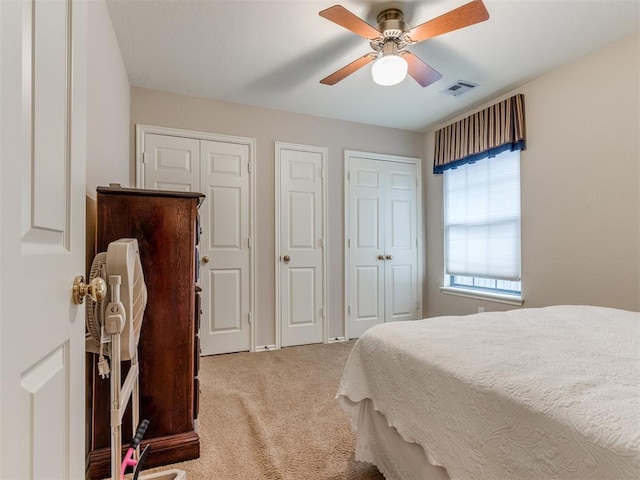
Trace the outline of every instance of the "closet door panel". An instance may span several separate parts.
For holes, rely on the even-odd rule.
[[[350,165],[349,230],[350,247],[349,252],[350,263],[349,270],[350,285],[349,314],[350,323],[349,334],[352,339],[358,337],[369,328],[384,321],[384,279],[385,273],[384,252],[385,230],[384,195],[384,162],[363,158],[353,158]]]
[[[349,203],[348,214],[349,297],[347,314],[349,318],[349,338],[359,337],[368,328],[382,322],[417,319],[420,315],[418,264],[419,259],[418,240],[418,168],[416,163],[378,159],[352,155],[348,159]]]
[[[143,162],[145,170],[144,187],[148,189],[190,192],[197,191],[199,183],[200,171],[199,141],[195,139],[152,134],[146,133],[145,138],[145,150]]]
[[[386,186],[384,194],[385,216],[386,221],[385,240],[385,321],[408,320],[418,318],[417,305],[418,294],[417,289],[418,282],[417,273],[417,210],[416,206],[417,198],[417,168],[415,164],[395,162],[386,162],[385,174]]]

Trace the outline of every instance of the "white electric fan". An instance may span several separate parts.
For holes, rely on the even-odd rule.
[[[90,284],[101,283],[99,279],[108,284],[109,299],[102,299],[92,296],[87,306],[87,324],[86,351],[99,354],[98,371],[102,378],[110,376],[111,413],[111,480],[122,480],[127,466],[135,467],[134,479],[137,479],[147,449],[140,455],[139,444],[149,423],[146,419],[138,426],[139,416],[139,384],[138,345],[147,298],[147,291],[136,239],[121,239],[110,243],[106,252],[98,253],[92,263],[89,280]],[[130,398],[132,402],[132,427],[136,433],[125,458],[121,461],[121,434],[122,418]],[[163,479],[178,480],[186,478],[183,471],[170,475],[158,474],[140,477],[142,479]],[[121,361],[131,361],[125,381],[121,383]],[[110,364],[105,357],[110,357]]]

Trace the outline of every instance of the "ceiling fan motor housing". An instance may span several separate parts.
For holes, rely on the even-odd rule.
[[[403,14],[401,10],[393,8],[382,11],[377,18],[378,28],[385,40],[391,38],[400,40],[403,34],[409,31],[410,27],[404,20]]]

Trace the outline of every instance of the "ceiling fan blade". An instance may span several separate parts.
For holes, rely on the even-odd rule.
[[[419,42],[465,27],[487,20],[489,18],[489,14],[482,0],[474,0],[468,3],[413,28],[408,32],[407,37],[413,42]]]
[[[328,76],[319,82],[326,85],[333,85],[342,80],[349,75],[353,73],[364,66],[375,60],[377,55],[374,53],[368,53]]]
[[[319,15],[369,40],[377,38],[381,36],[379,31],[340,5],[335,5],[319,12]]]
[[[408,64],[408,74],[412,76],[423,88],[435,82],[443,76],[415,55],[408,51],[399,52]]]

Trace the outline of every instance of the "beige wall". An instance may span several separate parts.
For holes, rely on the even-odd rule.
[[[88,11],[88,31],[87,138],[87,202],[87,243],[86,254],[88,271],[94,255],[94,236],[96,220],[96,187],[113,182],[130,185],[132,181],[129,153],[130,138],[129,133],[130,101],[130,86],[105,0],[90,0]]]
[[[256,139],[257,238],[256,243],[257,281],[257,346],[275,344],[275,310],[274,265],[275,255],[274,206],[275,198],[274,141],[329,147],[328,169],[328,316],[330,337],[342,336],[344,320],[343,309],[344,300],[343,243],[344,234],[343,203],[343,155],[345,149],[418,157],[423,157],[424,135],[420,133],[371,126],[246,106],[134,87],[131,91],[131,132],[137,123],[190,130],[247,137]]]
[[[524,93],[526,106],[527,150],[521,154],[522,215],[522,285],[526,308],[557,304],[589,304],[640,310],[640,112],[639,79],[640,39],[636,36],[612,45],[593,55],[546,75],[508,94]],[[442,294],[439,290],[443,277],[443,235],[441,223],[442,177],[432,175],[430,167],[433,157],[433,131],[425,137],[425,164],[424,175],[427,272],[424,293],[426,316],[475,313],[480,305],[489,310],[502,310],[514,307]]]
[[[89,0],[88,77],[88,91],[87,112],[88,132],[87,193],[92,199],[96,197],[95,187],[113,182],[129,185],[133,182],[132,169],[129,162],[130,131],[129,127],[130,105],[130,85],[105,1],[101,0]]]

